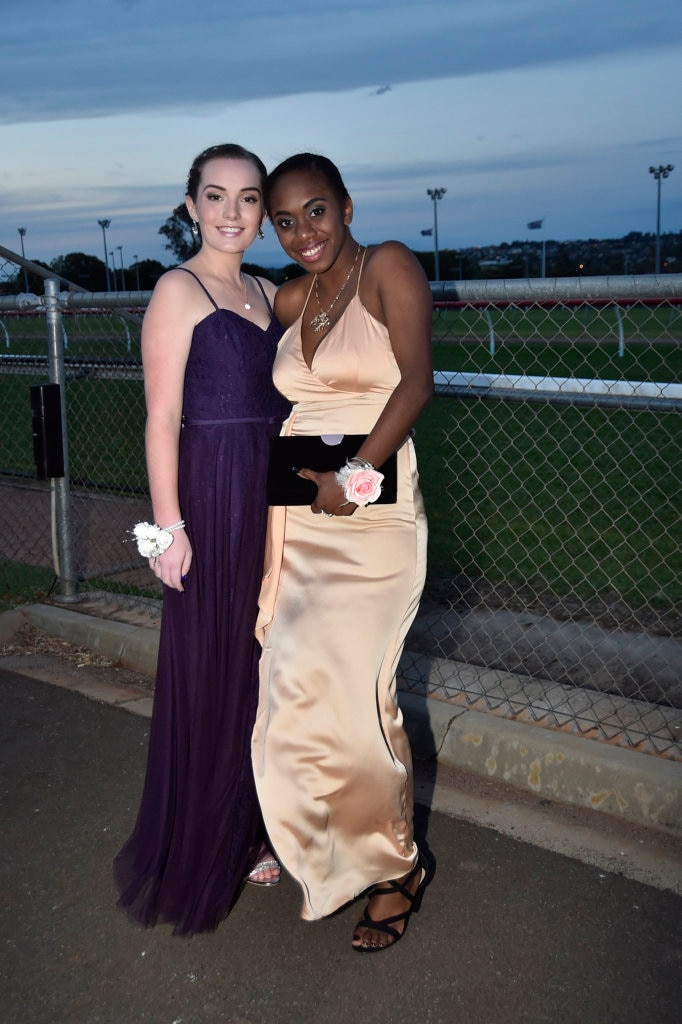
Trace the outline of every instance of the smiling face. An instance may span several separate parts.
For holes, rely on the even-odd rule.
[[[317,170],[296,170],[281,175],[272,187],[269,199],[272,221],[283,249],[290,258],[311,272],[320,274],[330,269],[344,250],[353,244],[349,229],[353,210],[351,198],[342,199],[323,173]]]
[[[242,252],[252,244],[263,219],[264,209],[261,180],[258,168],[250,161],[245,159],[218,157],[207,161],[203,166],[195,198],[187,194],[185,201],[191,217],[200,225],[202,245],[225,252]]]

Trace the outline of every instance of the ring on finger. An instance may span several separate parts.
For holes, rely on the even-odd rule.
[[[329,518],[333,517],[333,513],[331,513],[327,511],[322,509],[320,512],[321,515],[325,517],[329,517]]]

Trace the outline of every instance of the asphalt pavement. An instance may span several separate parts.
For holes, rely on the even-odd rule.
[[[682,897],[418,804],[416,830],[438,860],[437,874],[402,943],[387,952],[362,957],[350,949],[349,939],[361,905],[353,905],[321,923],[301,922],[297,889],[289,879],[266,891],[247,886],[233,912],[215,932],[187,939],[174,937],[166,925],[145,931],[116,907],[110,863],[132,827],[143,779],[149,719],[0,667],[3,826],[2,830],[3,1020],[10,1024],[342,1024],[638,1024],[676,1024],[682,1017]]]

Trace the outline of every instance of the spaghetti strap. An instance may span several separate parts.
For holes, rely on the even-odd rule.
[[[263,287],[261,282],[258,277],[253,277],[260,289],[267,306],[269,313],[272,318],[273,314],[274,316],[272,307],[264,288]]]
[[[356,297],[359,293],[359,289],[362,272],[364,264],[364,260],[367,252],[367,248],[365,248],[363,252],[360,267],[358,274],[358,277],[356,289]]]
[[[199,278],[194,272],[185,267],[181,266],[176,268],[176,269],[185,271],[189,274],[196,280],[207,296],[213,305],[216,311],[220,308]]]
[[[301,314],[302,315],[310,299],[316,279],[317,275],[314,275],[302,309]]]

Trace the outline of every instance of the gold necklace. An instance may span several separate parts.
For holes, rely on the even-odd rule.
[[[326,311],[322,309],[318,291],[318,274],[315,275],[314,286],[315,297],[320,311],[308,324],[316,334],[329,327],[331,323],[329,314],[348,283],[354,271],[362,246],[357,244],[355,256],[348,274],[342,285]]]

